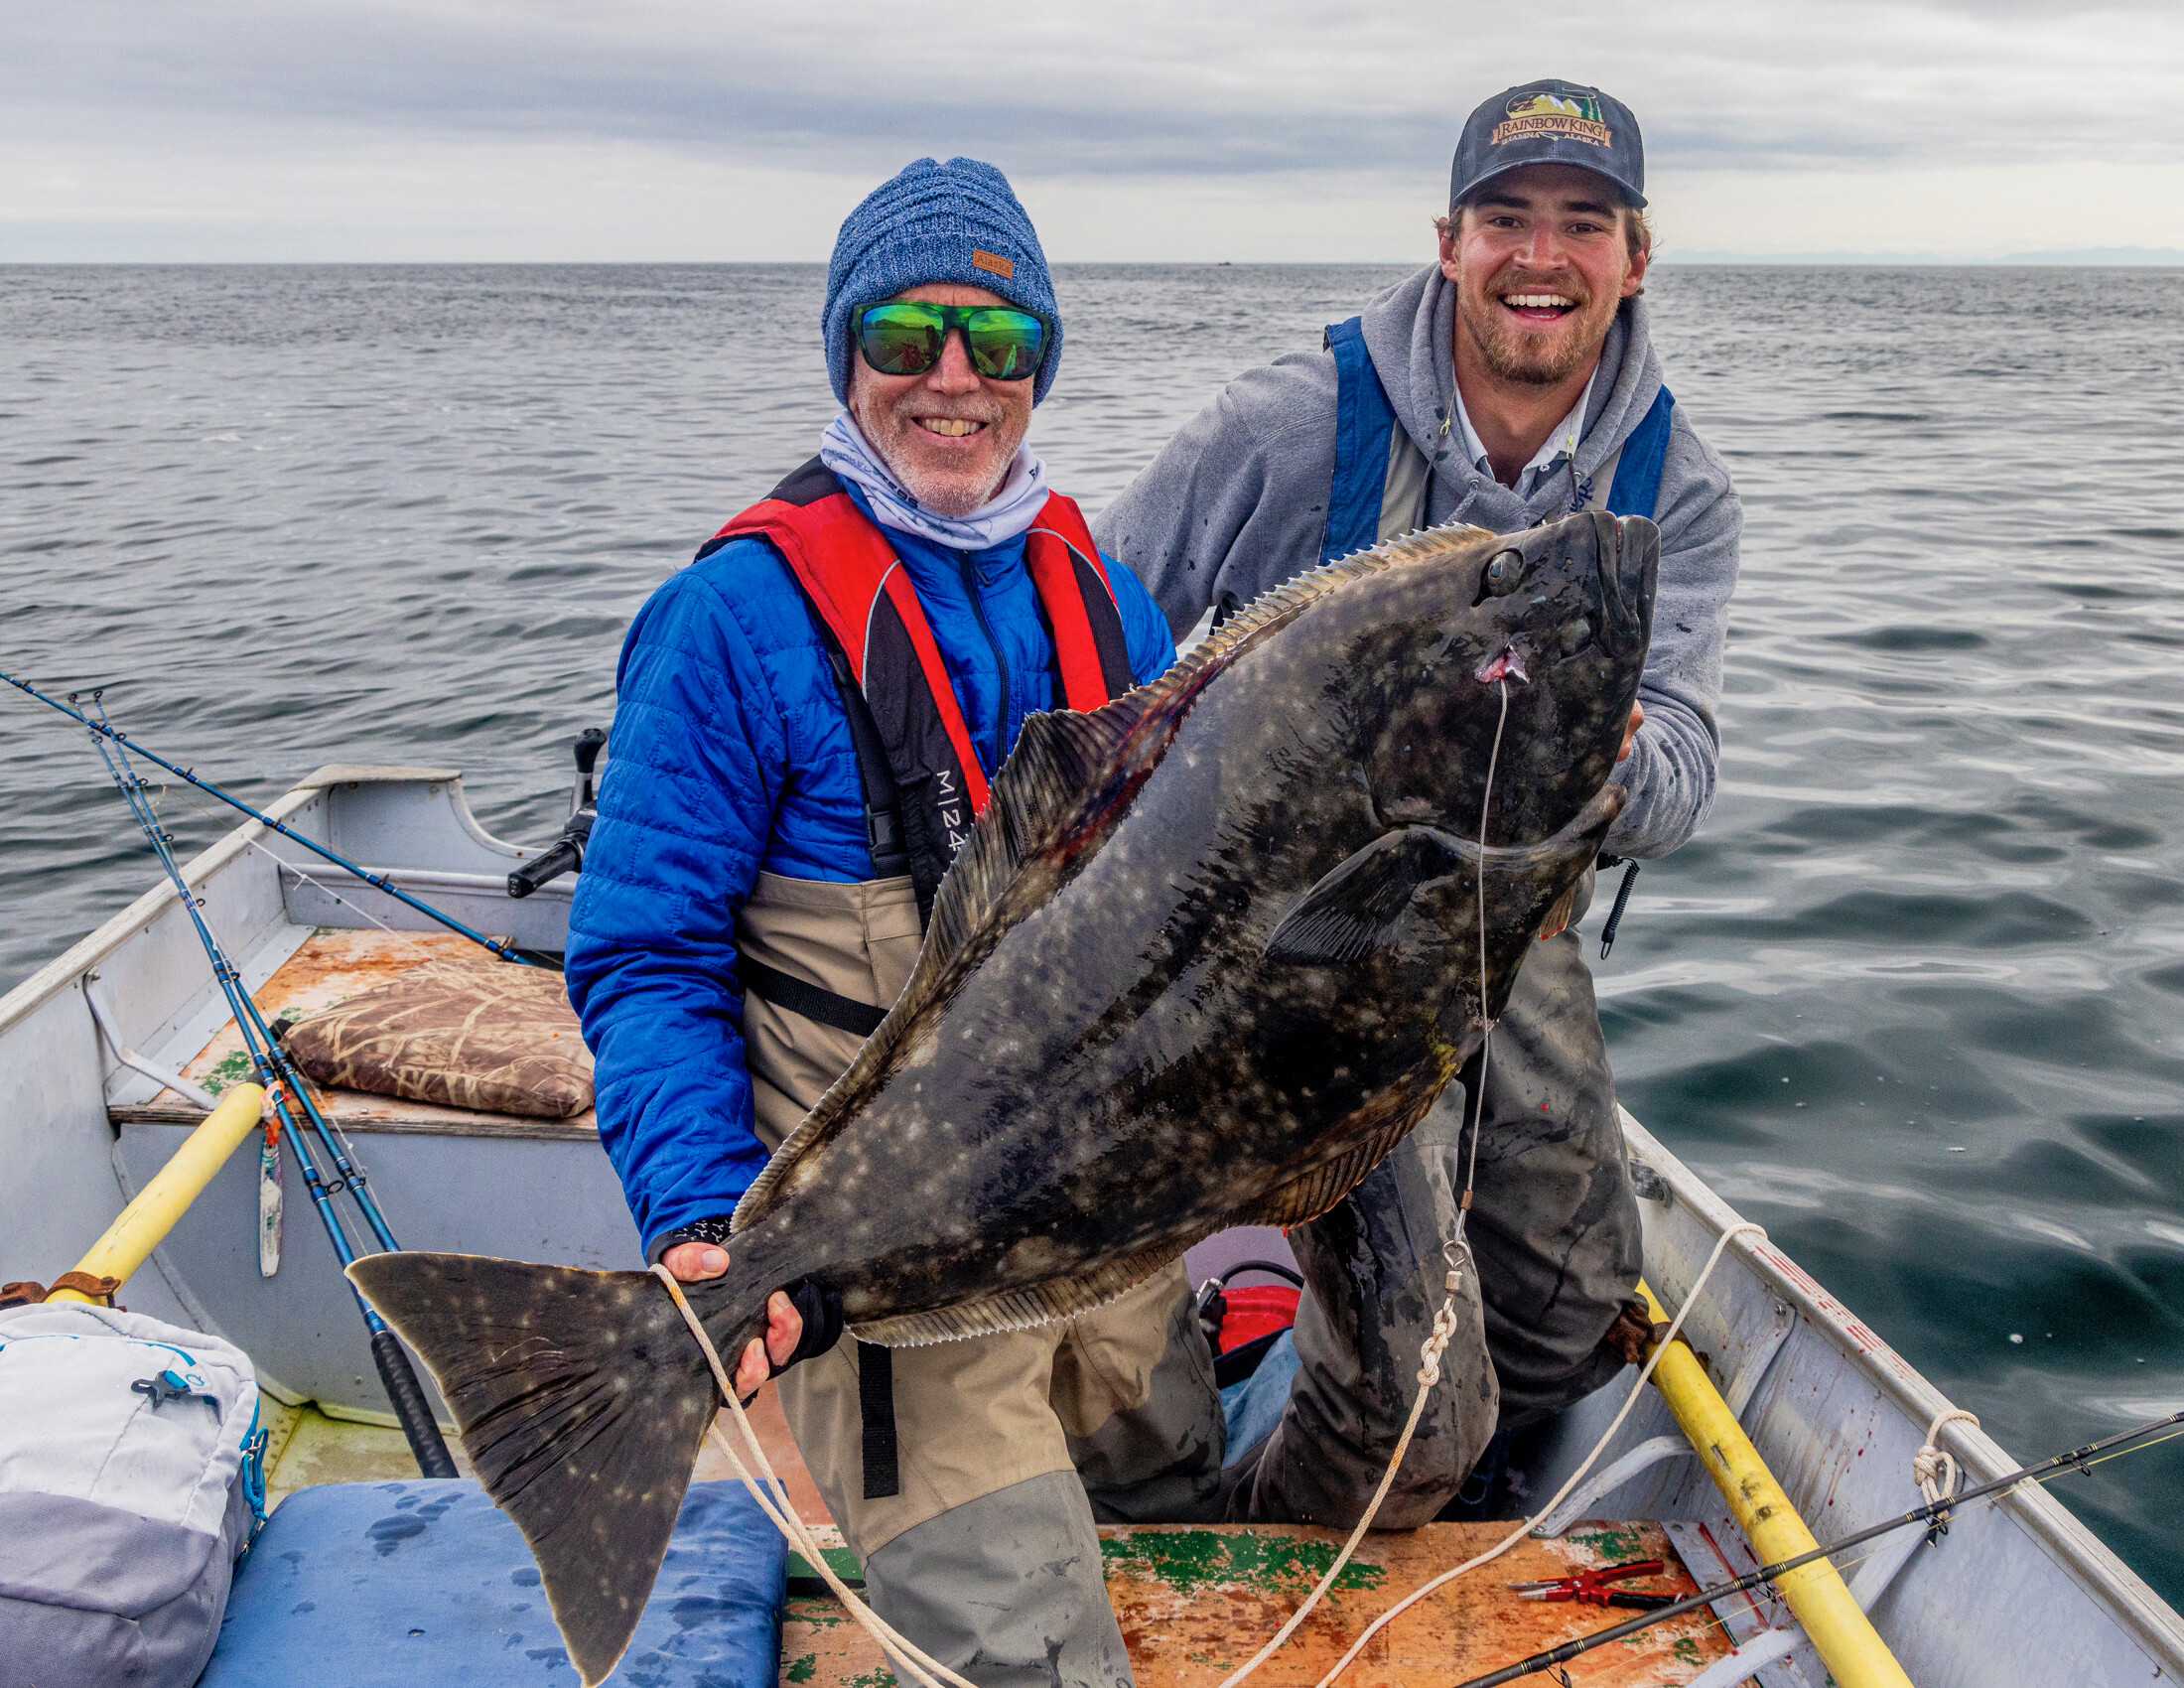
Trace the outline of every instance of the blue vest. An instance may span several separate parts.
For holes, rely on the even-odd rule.
[[[1323,564],[1377,543],[1396,417],[1364,342],[1360,316],[1327,328],[1325,340],[1337,362],[1338,380],[1335,453],[1325,532],[1318,562]],[[1664,385],[1622,449],[1605,506],[1613,515],[1655,515],[1670,433],[1674,397]]]

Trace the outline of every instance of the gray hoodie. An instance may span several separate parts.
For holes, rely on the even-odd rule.
[[[1180,636],[1226,596],[1241,605],[1317,561],[1333,468],[1337,376],[1331,352],[1292,353],[1239,377],[1174,437],[1093,526],[1102,550],[1126,563],[1147,586]],[[1655,519],[1663,532],[1652,645],[1640,691],[1647,719],[1617,776],[1632,794],[1605,847],[1616,855],[1664,856],[1691,837],[1712,802],[1726,607],[1737,576],[1741,510],[1726,470],[1678,406],[1675,411]],[[1430,523],[1468,522],[1501,533],[1560,516],[1570,498],[1569,475],[1544,475],[1528,500],[1466,463],[1453,408],[1454,290],[1433,264],[1376,298],[1362,314],[1365,343],[1399,422],[1433,466],[1427,510]],[[1622,305],[1605,341],[1574,462],[1575,475],[1606,492],[1609,464],[1648,410],[1664,378],[1648,337],[1646,304],[1635,297]]]

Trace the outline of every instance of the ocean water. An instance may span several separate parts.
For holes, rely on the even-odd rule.
[[[2184,271],[1661,268],[1649,288],[1672,387],[1734,473],[1746,507],[1743,579],[1731,614],[1719,801],[1699,840],[1645,872],[1598,989],[1624,1099],[1642,1119],[2018,1455],[2044,1455],[2184,1403]],[[642,598],[724,520],[808,455],[833,408],[817,347],[818,268],[0,268],[0,666],[54,689],[100,684],[121,727],[261,801],[326,760],[417,761],[458,765],[488,827],[527,842],[551,837],[566,799],[568,738],[610,718],[617,640]],[[1233,373],[1316,339],[1400,270],[1229,267],[1065,269],[1068,364],[1032,435],[1059,485],[1095,510]],[[0,989],[149,886],[153,867],[81,735],[14,693],[0,695]],[[2056,1489],[2167,1597],[2184,1605],[2184,1453],[2161,1447]],[[206,843],[228,820],[179,791],[164,810],[186,843]]]

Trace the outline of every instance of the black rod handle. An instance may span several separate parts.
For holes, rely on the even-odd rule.
[[[596,809],[584,807],[572,814],[554,846],[507,876],[507,894],[512,900],[527,897],[549,881],[571,871],[581,871],[582,860],[596,816]]]
[[[521,899],[529,896],[546,883],[581,866],[581,847],[565,839],[507,876],[506,889],[510,899]]]
[[[381,1328],[372,1335],[371,1347],[376,1365],[398,1421],[424,1477],[454,1477],[459,1475],[410,1361],[391,1329]]]

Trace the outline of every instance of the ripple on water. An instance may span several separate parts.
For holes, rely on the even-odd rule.
[[[2107,271],[2113,311],[2088,321],[2071,272],[1676,268],[1648,275],[1657,336],[1678,401],[1732,466],[1746,511],[1744,565],[1726,657],[1721,791],[1701,842],[1646,870],[1598,992],[1625,1101],[2016,1453],[2068,1446],[2184,1395],[2184,1064],[2175,1052],[2184,982],[2184,273]],[[328,760],[456,764],[489,828],[535,842],[559,824],[570,736],[610,717],[620,630],[697,543],[806,456],[834,407],[816,346],[820,267],[0,269],[0,492],[9,666],[61,687],[102,683],[122,724],[259,799]],[[1032,434],[1056,482],[1096,511],[1237,370],[1299,349],[1404,271],[1376,267],[1064,268],[1068,363]],[[150,884],[151,871],[85,746],[14,704],[0,816],[0,982],[15,981]],[[2059,1490],[2171,1599],[2184,1600],[2184,1462],[2162,1449]],[[171,791],[164,808],[188,847],[225,831],[226,817]]]

